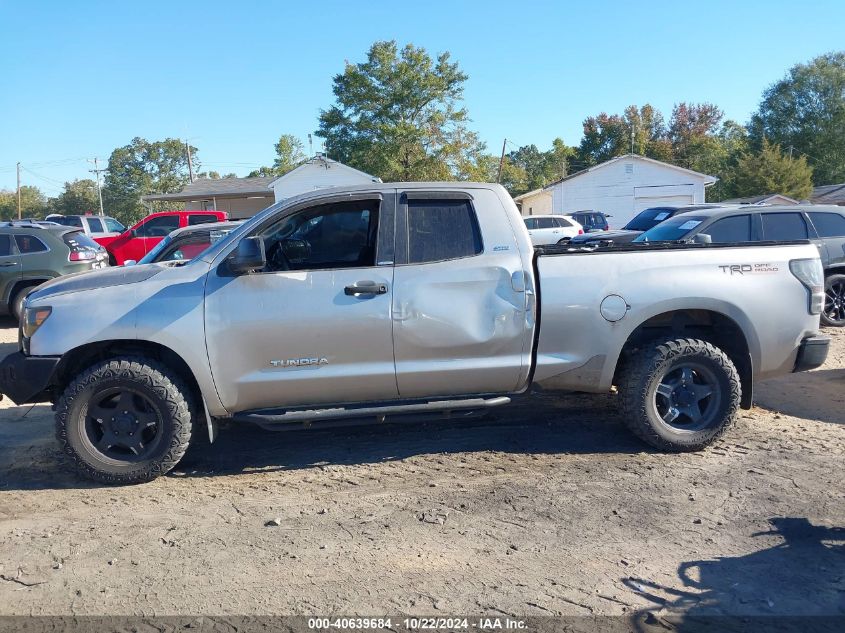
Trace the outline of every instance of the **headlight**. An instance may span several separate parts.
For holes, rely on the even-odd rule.
[[[789,263],[790,272],[805,286],[809,293],[809,302],[808,309],[810,314],[820,314],[824,303],[824,273],[820,259],[816,258],[812,259],[807,259],[791,260]]]
[[[25,310],[22,329],[24,337],[29,338],[35,333],[51,314],[51,307],[27,307]]]

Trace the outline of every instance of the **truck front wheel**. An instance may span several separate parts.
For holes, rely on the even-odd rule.
[[[735,420],[741,397],[740,379],[736,368],[724,352],[707,342],[696,339],[679,338],[655,342],[637,350],[624,359],[617,380],[624,420],[631,431],[647,443],[662,450],[677,451],[693,451],[702,449],[721,436]]]
[[[103,483],[124,484],[146,482],[166,473],[178,463],[187,449],[191,438],[192,413],[191,393],[179,376],[160,363],[144,357],[126,357],[101,362],[78,374],[65,389],[56,406],[56,434],[64,452],[84,476]]]

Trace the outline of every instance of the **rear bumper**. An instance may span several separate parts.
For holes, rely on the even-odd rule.
[[[52,384],[55,372],[61,357],[43,357],[27,356],[19,352],[15,352],[5,357],[0,364],[0,394],[7,396],[16,404],[20,404],[44,401],[48,399],[45,393]]]
[[[830,338],[822,335],[818,335],[803,339],[798,349],[796,360],[793,372],[807,371],[821,366],[825,361],[829,351]]]

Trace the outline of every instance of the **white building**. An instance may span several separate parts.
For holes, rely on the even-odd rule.
[[[310,191],[330,187],[381,182],[381,179],[324,156],[318,155],[268,184],[273,191],[276,202]]]
[[[678,206],[703,203],[705,199],[705,188],[717,182],[718,178],[634,154],[627,154],[573,174],[542,188],[516,197],[515,201],[520,205],[523,215],[562,214],[588,210],[602,212],[610,216],[609,223],[612,228],[620,228],[642,209],[659,206]]]

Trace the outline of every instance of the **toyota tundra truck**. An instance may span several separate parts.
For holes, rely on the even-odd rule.
[[[824,282],[817,249],[807,242],[739,244],[646,244],[609,249],[533,247],[517,207],[502,186],[476,183],[381,183],[316,191],[272,205],[190,261],[163,262],[69,276],[46,283],[26,298],[19,350],[0,363],[0,390],[16,403],[54,402],[57,436],[65,454],[85,476],[110,484],[148,481],[171,470],[201,432],[214,442],[221,421],[243,421],[280,429],[477,414],[504,405],[536,384],[549,389],[602,393],[616,391],[624,423],[645,442],[667,451],[701,450],[729,428],[740,408],[750,408],[755,381],[821,366],[830,341],[818,333]]]

